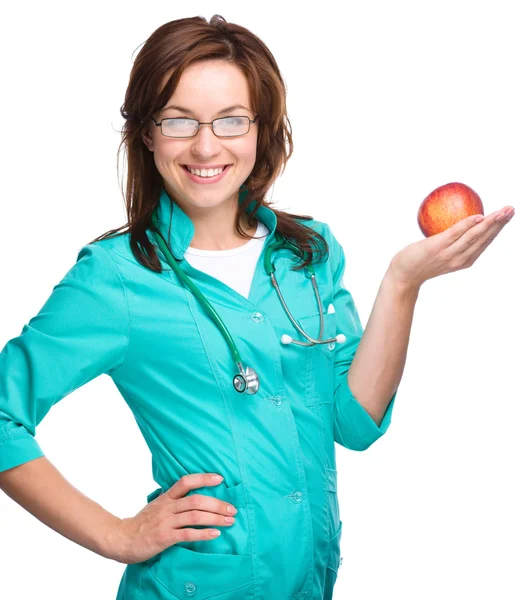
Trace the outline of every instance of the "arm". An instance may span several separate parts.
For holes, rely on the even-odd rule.
[[[356,396],[377,425],[381,425],[391,397],[396,391],[403,373],[415,305],[421,285],[430,278],[471,266],[509,220],[496,221],[497,214],[505,212],[505,208],[484,218],[473,215],[458,222],[441,233],[411,244],[398,253],[393,259],[380,287],[372,313],[348,373],[348,384],[352,394]]]
[[[330,256],[334,289],[333,303],[336,310],[338,332],[346,335],[346,343],[340,345],[335,357],[335,441],[349,449],[363,450],[385,433],[390,423],[396,392],[404,367],[413,314],[420,287],[426,280],[471,266],[509,220],[496,220],[500,213],[508,212],[505,208],[486,217],[472,215],[459,221],[447,229],[426,239],[408,245],[393,258],[380,287],[365,333],[360,322],[353,299],[343,285],[345,262],[343,249],[329,230]]]
[[[0,472],[44,455],[35,438],[36,427],[56,403],[89,381],[120,366],[128,349],[129,329],[128,306],[123,282],[113,260],[105,249],[93,244],[82,249],[75,264],[53,291],[41,310],[25,325],[20,335],[8,341],[0,353]]]
[[[333,279],[333,304],[335,308],[337,332],[346,335],[346,342],[336,346],[334,372],[335,423],[334,436],[336,443],[352,450],[365,450],[386,432],[390,424],[397,388],[401,378],[408,344],[413,310],[418,294],[418,289],[409,288],[397,283],[389,269],[382,281],[365,333],[352,296],[343,284],[346,262],[343,248],[328,228],[329,256]]]
[[[110,542],[108,534],[120,519],[109,512],[71,485],[46,457],[40,457],[17,466],[0,472],[0,487],[7,495],[46,525],[65,537],[90,550],[107,558],[113,558],[110,553]]]
[[[125,287],[113,259],[103,247],[92,244],[82,248],[73,267],[55,287],[39,313],[24,326],[20,335],[8,341],[0,353],[0,488],[10,497],[43,522],[66,537],[96,552],[105,556],[105,536],[108,525],[118,519],[73,487],[46,458],[35,437],[37,426],[56,403],[81,386],[103,373],[111,373],[123,363],[129,344],[129,318]]]
[[[379,428],[388,406],[400,383],[404,369],[414,309],[419,292],[419,288],[411,286],[405,287],[394,278],[389,268],[382,281],[369,319],[348,372],[347,381],[351,393],[369,414]]]

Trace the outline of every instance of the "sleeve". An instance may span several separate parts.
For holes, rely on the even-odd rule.
[[[128,349],[129,331],[129,317],[125,286],[110,254],[98,244],[88,244],[80,250],[76,262],[56,286],[38,313],[24,326],[20,335],[8,341],[0,353],[0,472],[45,455],[35,439],[36,427],[55,403],[94,378],[120,366]]]
[[[387,408],[379,428],[369,414],[352,394],[348,385],[347,378],[349,367],[353,360],[361,338],[364,332],[352,295],[345,287],[343,281],[346,262],[343,248],[328,227],[329,254],[333,276],[333,303],[336,313],[336,332],[346,335],[346,342],[336,345],[334,372],[334,395],[335,403],[334,426],[334,436],[335,442],[349,449],[361,451],[366,449],[386,432],[390,424],[396,392],[393,396]]]

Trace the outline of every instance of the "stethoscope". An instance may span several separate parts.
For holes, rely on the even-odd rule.
[[[240,393],[246,392],[251,395],[255,394],[259,388],[259,379],[255,370],[248,366],[244,369],[241,358],[233,339],[220,317],[205,297],[192,281],[183,271],[170,251],[164,239],[158,232],[152,231],[165,258],[183,284],[187,286],[199,301],[206,312],[216,324],[226,340],[239,371],[233,378],[233,385],[236,391]],[[295,328],[306,338],[308,342],[299,341],[286,334],[282,335],[281,340],[283,344],[294,344],[302,346],[313,346],[317,344],[344,343],[346,339],[346,335],[338,334],[332,338],[321,340],[324,322],[323,309],[313,268],[311,262],[307,265],[306,269],[309,274],[318,304],[320,322],[318,339],[311,338],[294,319],[284,300],[275,276],[275,267],[272,261],[272,255],[274,251],[285,248],[293,251],[296,255],[304,260],[305,253],[276,232],[274,235],[275,241],[266,248],[264,259],[265,271],[270,277],[284,309]],[[154,226],[159,229],[156,213],[152,213],[152,221]],[[328,312],[335,312],[331,304],[332,310]]]

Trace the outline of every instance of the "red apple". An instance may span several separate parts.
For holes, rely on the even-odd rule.
[[[484,214],[483,204],[477,193],[467,185],[461,183],[453,182],[439,187],[432,191],[422,202],[417,215],[419,227],[426,238],[445,230],[464,218],[474,214]]]

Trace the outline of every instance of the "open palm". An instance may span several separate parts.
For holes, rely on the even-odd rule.
[[[514,207],[508,206],[492,213],[476,224],[476,214],[459,221],[447,229],[426,239],[410,244],[395,255],[391,262],[390,269],[397,278],[407,285],[412,285],[418,287],[425,281],[443,274],[466,268],[472,265],[508,222],[514,213]]]

